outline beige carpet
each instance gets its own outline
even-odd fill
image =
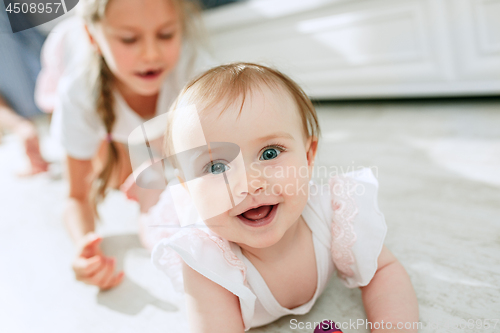
[[[485,319],[500,319],[500,100],[491,100],[432,102],[416,102],[338,103],[319,106],[323,135],[317,164],[342,170],[368,166],[377,172],[380,185],[379,204],[389,228],[386,244],[405,266],[411,277],[419,300],[423,332],[500,332],[500,321],[494,329],[465,328],[465,322],[471,320],[478,326]],[[174,293],[168,281],[150,265],[147,252],[141,248],[136,237],[138,208],[119,193],[111,195],[102,208],[104,223],[98,230],[105,238],[104,245],[107,252],[115,255],[128,276],[121,286],[109,292],[100,292],[95,288],[74,281],[70,267],[74,249],[62,226],[61,216],[66,190],[65,182],[42,175],[29,179],[19,179],[13,175],[27,163],[22,155],[19,142],[13,136],[5,136],[0,146],[0,332],[15,333],[69,333],[188,332],[182,297]],[[311,312],[303,316],[283,318],[272,324],[251,332],[312,332],[312,329],[293,329],[290,320],[295,319],[304,326],[327,318],[346,324],[365,318],[359,290],[348,290],[334,278]],[[61,160],[61,150],[46,135],[46,121],[42,119],[40,125],[44,134],[43,147],[45,156],[53,160]],[[350,327],[343,332],[368,332],[363,329],[355,330]],[[458,324],[465,329],[446,329]]]

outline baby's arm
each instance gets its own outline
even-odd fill
[[[380,323],[384,322],[384,329],[372,329],[372,332],[389,332],[394,331],[413,332],[417,332],[417,324],[413,324],[418,322],[418,305],[415,293],[408,275],[404,268],[391,252],[384,246],[378,260],[378,268],[371,282],[366,286],[361,288],[363,301],[368,320],[372,323]],[[412,329],[396,329],[398,323],[406,324],[411,323]],[[392,330],[387,329],[386,322],[392,322]]]
[[[200,333],[244,333],[244,326],[238,297],[226,289],[205,277],[183,262],[183,276],[189,322],[190,322],[190,331]]]

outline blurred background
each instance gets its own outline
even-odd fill
[[[281,68],[299,82],[314,99],[321,99],[467,96],[480,95],[498,95],[500,88],[500,5],[499,1],[447,0],[428,1],[422,0],[397,0],[349,1],[341,0],[281,1],[272,0],[268,1],[246,1],[209,11],[205,14],[206,23],[212,37],[213,47],[218,58],[225,61],[242,60],[269,62]]]
[[[372,167],[380,183],[379,204],[389,227],[386,243],[407,269],[417,293],[424,332],[497,332],[500,327],[477,328],[486,319],[499,319],[500,271],[500,0],[265,0],[225,1],[205,0],[203,18],[208,34],[211,51],[218,62],[239,61],[259,62],[278,68],[298,82],[315,102],[323,131],[317,165],[350,171],[363,167]],[[117,191],[108,196],[101,209],[103,222],[98,228],[105,237],[104,248],[116,256],[127,277],[121,286],[105,293],[75,281],[70,266],[74,248],[61,222],[63,202],[67,192],[62,148],[49,135],[50,116],[39,111],[34,102],[33,94],[42,42],[56,24],[70,13],[33,29],[25,30],[22,38],[15,40],[4,24],[0,32],[0,59],[4,59],[0,65],[0,125],[3,129],[0,141],[0,332],[187,332],[187,325],[182,297],[175,294],[168,282],[150,264],[148,253],[140,246],[137,236],[138,207]],[[333,278],[330,285],[309,314],[298,317],[289,316],[251,332],[290,332],[290,318],[305,322],[329,319],[342,322],[365,317],[359,290],[347,290]],[[34,133],[38,133],[41,158],[49,164],[38,164],[47,171],[28,178],[19,176],[29,163],[25,151],[33,148]],[[14,49],[23,57],[7,55]],[[462,328],[449,328],[462,323]],[[311,332],[297,329],[293,332]]]

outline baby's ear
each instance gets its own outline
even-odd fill
[[[317,152],[318,142],[318,138],[315,136],[310,136],[307,141],[306,146],[306,150],[308,165],[310,167],[312,167],[314,163],[315,157]]]

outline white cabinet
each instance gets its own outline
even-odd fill
[[[451,14],[451,25],[454,29],[452,32],[453,46],[456,51],[457,73],[458,77],[465,80],[482,80],[487,79],[498,80],[500,75],[500,0],[448,0],[447,7]]]
[[[493,94],[500,94],[500,0],[275,0],[250,0],[209,11],[205,15],[206,24],[211,35],[211,43],[216,57],[223,61],[254,61],[271,65],[283,71],[299,82],[313,98],[329,98],[435,96]]]

